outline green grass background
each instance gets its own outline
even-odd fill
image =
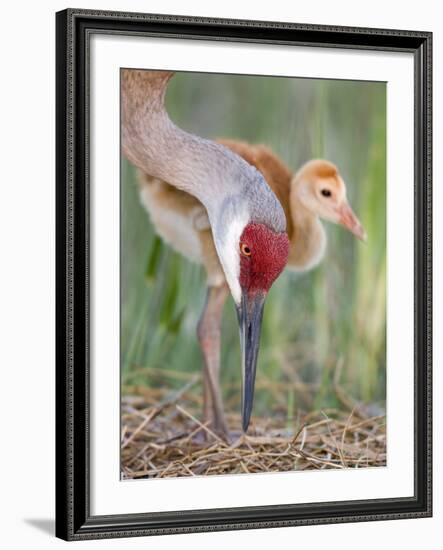
[[[386,383],[386,84],[377,82],[338,81],[181,73],[172,78],[165,103],[171,118],[182,128],[208,138],[229,137],[269,145],[294,171],[310,158],[322,157],[336,163],[347,185],[349,200],[368,233],[368,243],[361,243],[344,229],[325,222],[328,238],[327,254],[320,266],[304,274],[284,272],[272,287],[265,308],[257,380],[254,414],[265,415],[277,405],[290,417],[295,411],[341,406],[332,383],[337,380],[348,395],[362,403],[384,406]],[[123,158],[121,184],[121,364],[123,385],[170,385],[171,389],[183,386],[184,373],[201,372],[201,361],[195,330],[206,294],[204,270],[175,253],[156,236],[147,214],[139,202],[134,168]],[[241,378],[238,328],[233,303],[229,298],[224,311],[222,353],[222,385],[227,402],[237,403]],[[152,369],[177,371],[177,376],[159,377]]]

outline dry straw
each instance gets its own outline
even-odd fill
[[[199,377],[192,379],[179,391],[171,395],[164,389],[135,386],[123,387],[122,408],[121,460],[122,479],[156,478],[226,474],[295,471],[314,469],[337,469],[386,466],[386,424],[384,415],[370,416],[361,408],[355,405],[348,411],[330,409],[304,414],[300,412],[294,420],[277,415],[267,418],[253,417],[247,436],[238,431],[241,424],[239,414],[229,414],[227,418],[231,433],[229,441],[214,432],[198,418],[201,406],[199,393],[191,390]]]

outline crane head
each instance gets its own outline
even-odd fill
[[[305,207],[315,214],[324,219],[343,226],[361,240],[366,240],[366,233],[362,225],[349,204],[346,194],[346,186],[335,165],[325,160],[312,160],[305,164],[295,176],[297,195]]]
[[[242,350],[242,373],[243,377],[242,402],[242,426],[245,433],[248,427],[252,409],[254,392],[255,377],[262,319],[265,298],[272,284],[284,268],[288,259],[289,247],[289,240],[286,233],[276,233],[263,224],[249,223],[242,232],[239,242],[240,260],[240,270],[239,281],[241,289],[241,299],[237,307],[238,318],[240,327],[240,335]]]
[[[240,339],[242,351],[242,428],[246,432],[249,424],[253,403],[255,379],[263,311],[266,297],[269,290],[275,280],[285,267],[288,258],[289,248],[289,240],[285,231],[276,231],[270,228],[268,224],[249,220],[243,224],[240,217],[230,223],[225,232],[225,237],[219,249],[219,256],[223,266],[228,284],[235,302],[240,330]]]

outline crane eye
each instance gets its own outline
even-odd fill
[[[252,251],[251,251],[250,247],[243,243],[240,244],[241,253],[245,256],[251,256]]]
[[[321,193],[324,197],[330,197],[331,195],[331,191],[328,189],[323,189],[322,188]]]

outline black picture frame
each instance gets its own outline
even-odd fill
[[[432,327],[432,207],[431,203],[432,81],[432,33],[411,31],[199,18],[193,17],[69,9],[56,14],[56,328],[56,536],[66,540],[133,536],[349,522],[428,517],[432,515],[431,383]],[[89,262],[89,39],[95,33],[177,37],[181,38],[376,50],[413,53],[415,69],[415,207],[415,274],[415,337],[415,386],[414,399],[415,421],[415,489],[413,497],[306,504],[280,505],[138,514],[120,514],[109,516],[91,516],[89,502]]]

